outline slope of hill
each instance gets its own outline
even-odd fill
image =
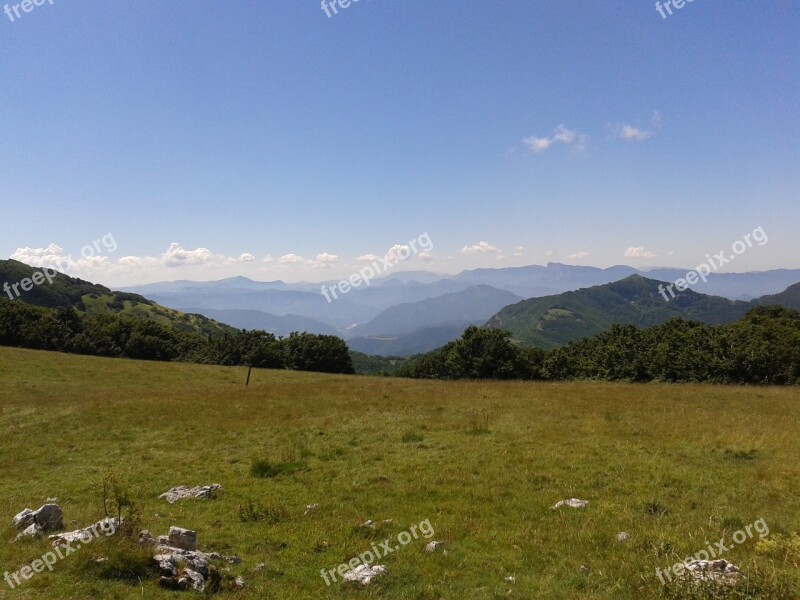
[[[2,580],[3,600],[112,598],[116,600],[244,600],[320,598],[405,600],[490,598],[643,600],[657,597],[661,588],[655,569],[681,559],[641,549],[641,545],[677,543],[685,555],[705,548],[701,539],[729,539],[732,531],[760,517],[775,530],[798,531],[800,505],[790,486],[800,478],[800,429],[796,388],[655,384],[451,382],[329,375],[255,369],[245,391],[246,368],[115,360],[0,347],[0,457],[5,526],[0,561],[9,572],[43,555],[48,539],[12,542],[11,516],[32,503],[58,493],[70,530],[93,523],[103,516],[101,476],[111,472],[123,483],[141,514],[141,528],[165,535],[173,522],[197,530],[200,548],[240,556],[239,564],[217,563],[224,578],[245,577],[244,590],[216,593],[177,592],[160,588],[158,569],[132,539],[102,536],[12,591]],[[752,540],[737,546],[733,560],[748,567],[747,585],[758,586],[760,600],[797,598],[798,571],[794,557],[782,559],[756,551],[760,527]],[[390,573],[368,586],[337,581],[327,588],[319,574],[387,539],[394,539],[425,518],[430,529],[388,557]],[[220,480],[224,488],[213,501],[187,500],[170,506],[158,496],[178,483],[200,485]],[[571,494],[590,501],[588,509],[559,514],[548,508]],[[280,474],[268,480],[251,476],[251,465],[271,463]],[[591,589],[587,592],[577,547],[591,557]],[[444,538],[451,556],[424,554],[427,543]],[[670,512],[656,523],[649,509],[657,501]],[[624,526],[633,541],[609,544]],[[240,522],[242,507],[252,506],[252,521]],[[302,516],[308,502],[320,503],[314,515]],[[374,530],[357,526],[368,518],[376,519]],[[767,540],[790,539],[774,530]],[[703,598],[692,591],[672,598]],[[505,575],[517,575],[514,585],[502,582]],[[253,570],[268,559],[268,571]],[[459,576],[442,576],[460,566]]]
[[[393,357],[403,357],[428,352],[460,337],[467,327],[482,321],[475,322],[461,321],[453,323],[445,323],[420,329],[410,333],[394,335],[379,335],[368,337],[358,337],[347,340],[348,347],[355,351],[374,356]]]
[[[294,315],[285,315],[279,316],[255,310],[187,308],[191,313],[199,313],[218,321],[226,323],[234,327],[249,330],[263,330],[278,336],[287,336],[294,332],[304,332],[318,334],[337,335],[336,329],[325,323],[306,317]]]
[[[464,290],[412,303],[405,303],[390,307],[365,324],[352,328],[348,332],[348,338],[408,334],[424,328],[455,322],[470,323],[476,321],[484,321],[503,307],[520,300],[520,297],[512,293],[483,285],[469,287]]]
[[[106,287],[62,274],[57,273],[50,283],[34,286],[13,300],[28,304],[47,308],[72,307],[82,314],[89,315],[109,313],[126,315],[137,318],[146,319],[172,326],[177,330],[187,333],[199,333],[212,336],[231,331],[231,327],[198,314],[188,314],[162,306],[153,301],[136,294],[112,291]],[[0,289],[7,282],[10,287],[42,270],[14,260],[0,260]]]
[[[701,294],[688,290],[666,303],[658,288],[664,284],[635,274],[620,281],[552,296],[526,300],[504,308],[487,322],[487,326],[510,330],[514,338],[526,344],[543,348],[552,348],[576,339],[601,333],[615,324],[628,324],[644,327],[662,323],[676,316],[709,324],[729,323],[742,317],[752,307],[749,303]]]
[[[753,301],[752,304],[765,306],[772,305],[778,305],[793,309],[800,310],[800,283],[798,283],[789,287],[779,294],[764,296]]]

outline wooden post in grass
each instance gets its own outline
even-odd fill
[[[248,368],[248,370],[246,382],[246,388],[247,386],[248,388],[250,379],[252,368],[251,364]]]

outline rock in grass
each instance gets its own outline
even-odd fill
[[[165,498],[168,503],[172,504],[182,499],[191,498],[199,498],[210,499],[215,492],[223,488],[220,484],[215,483],[209,485],[196,487],[180,486],[174,487],[159,496],[159,498]]]
[[[55,531],[64,528],[62,510],[58,504],[45,504],[37,510],[33,511],[27,508],[16,515],[12,520],[12,526],[17,529],[26,529],[33,524],[38,524],[44,531]]]
[[[444,545],[444,542],[440,541],[431,541],[426,545],[425,550],[428,553],[433,553],[439,548]]]
[[[47,536],[52,542],[53,546],[67,545],[79,542],[87,543],[101,532],[108,535],[108,532],[116,532],[124,520],[114,519],[107,517],[88,527],[67,532]]]
[[[38,539],[42,537],[43,532],[43,528],[35,523],[33,523],[16,536],[15,541],[26,538]]]
[[[28,508],[26,508],[16,515],[12,520],[12,526],[16,529],[25,529],[30,525],[34,523],[34,511]]]
[[[370,584],[373,579],[387,572],[386,567],[382,565],[368,566],[370,565],[361,564],[351,571],[347,572],[343,577],[345,581],[361,582],[364,586]]]
[[[626,543],[630,540],[630,535],[626,532],[621,532],[616,535],[616,541],[620,543]]]
[[[197,549],[197,536],[195,531],[172,526],[169,531],[169,544],[171,547],[189,551],[193,551]]]
[[[570,498],[570,499],[559,501],[555,505],[551,507],[551,510],[556,510],[564,506],[572,508],[584,508],[588,505],[589,501],[582,500],[575,498]]]
[[[718,559],[713,561],[703,560],[694,560],[686,564],[685,573],[696,581],[701,582],[711,581],[728,585],[735,585],[741,577],[741,573],[738,567],[731,563],[723,559]]]
[[[313,503],[315,504],[311,504],[307,505],[304,513],[304,517],[316,511],[319,506],[319,504]]]

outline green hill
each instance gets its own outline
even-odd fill
[[[772,305],[778,305],[797,310],[800,310],[800,283],[791,286],[781,293],[762,297],[752,301],[752,304],[765,306]]]
[[[197,314],[189,314],[167,308],[136,294],[112,291],[106,287],[60,273],[56,273],[51,282],[46,281],[40,285],[35,285],[28,291],[23,291],[17,286],[20,295],[16,297],[15,289],[10,291],[13,300],[28,304],[48,308],[73,307],[82,315],[119,314],[149,320],[173,327],[177,330],[186,333],[197,333],[214,336],[233,331],[231,327]],[[14,260],[0,260],[0,298],[9,299],[9,292],[5,291],[5,283],[10,287],[41,272],[41,268],[35,268]]]
[[[680,317],[708,324],[730,323],[743,317],[747,310],[753,307],[750,303],[701,294],[688,290],[667,302],[658,290],[664,283],[636,275],[632,275],[620,281],[552,296],[529,299],[504,308],[487,322],[487,326],[509,330],[515,339],[529,345],[547,349],[563,345],[570,341],[604,332],[616,323],[646,327],[663,323],[675,317]]]

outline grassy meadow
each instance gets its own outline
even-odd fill
[[[0,575],[30,563],[49,549],[47,540],[14,541],[11,518],[25,507],[36,509],[49,497],[58,497],[68,529],[86,526],[103,516],[99,480],[110,471],[128,486],[140,508],[143,527],[160,536],[172,525],[197,530],[200,549],[242,557],[230,574],[244,576],[246,588],[219,596],[246,598],[380,598],[428,600],[475,598],[621,599],[714,597],[689,592],[666,594],[654,573],[762,518],[769,525],[768,541],[800,531],[800,393],[798,389],[649,384],[444,382],[254,370],[249,388],[243,386],[247,369],[95,358],[0,347]],[[0,598],[190,598],[197,593],[161,591],[140,554],[116,537],[94,541],[13,590],[0,580]],[[762,552],[756,536],[722,555],[741,567],[750,586],[734,598],[800,598],[796,552]],[[421,537],[378,561],[389,573],[367,586],[338,582],[326,587],[319,570],[332,569],[427,519],[436,533],[429,539]],[[157,496],[174,486],[219,483],[225,488],[214,500],[183,500],[171,506]],[[590,501],[587,509],[549,509],[556,501],[573,497]],[[446,552],[424,553],[428,541],[443,540]],[[614,539],[621,530],[631,534],[627,544]],[[375,530],[360,525],[369,518],[379,523]],[[305,506],[319,503],[317,511],[304,516]],[[258,460],[261,476],[250,474]]]

